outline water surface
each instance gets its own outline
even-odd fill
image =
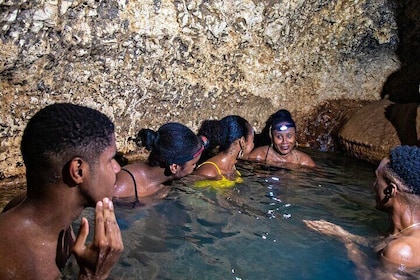
[[[386,234],[389,224],[385,214],[375,209],[375,202],[372,188],[376,166],[362,161],[338,154],[307,151],[319,165],[319,169],[302,169],[294,170],[263,167],[245,162],[239,163],[237,167],[243,175],[244,182],[229,190],[197,189],[187,180],[177,181],[168,198],[148,207],[116,206],[116,215],[122,231],[125,249],[117,265],[113,270],[110,279],[230,279],[234,280],[247,279],[265,280],[292,279],[356,279],[355,266],[348,258],[344,246],[332,237],[324,236],[307,228],[301,220],[315,220],[324,219],[340,225],[354,234],[366,236],[374,246],[379,237]],[[362,252],[368,257],[368,267],[377,268],[378,262],[372,247],[361,247]],[[67,279],[75,279],[77,267],[69,265],[65,273]],[[93,208],[83,211],[93,225]],[[13,192],[7,191],[3,197],[13,197]],[[73,223],[77,231],[80,219]]]
[[[244,162],[237,165],[244,177],[244,182],[228,190],[198,189],[185,181],[177,182],[167,199],[147,208],[117,207],[117,217],[122,230],[125,249],[117,267],[112,272],[113,279],[268,279],[356,279],[355,266],[348,258],[344,246],[333,238],[322,235],[307,228],[301,220],[323,219],[336,223],[353,233],[374,239],[386,233],[388,222],[386,215],[376,209],[372,188],[375,166],[358,160],[337,154],[316,152],[309,152],[319,165],[319,169],[302,169],[296,170],[265,168]],[[377,259],[370,247],[360,248],[371,259],[367,266],[377,267]]]

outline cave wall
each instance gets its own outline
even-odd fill
[[[235,0],[229,1],[194,0],[110,0],[106,1],[84,0],[0,0],[1,14],[0,21],[0,178],[23,174],[24,170],[19,149],[20,138],[27,121],[37,110],[52,102],[72,102],[96,108],[107,114],[116,123],[117,145],[119,150],[125,153],[137,150],[130,138],[142,127],[156,128],[168,121],[179,121],[196,130],[203,119],[220,118],[229,114],[238,114],[249,120],[257,130],[261,129],[267,117],[280,108],[290,109],[297,122],[299,143],[328,151],[328,145],[311,131],[312,119],[321,119],[319,107],[332,119],[343,110],[328,111],[327,104],[354,104],[349,111],[366,102],[380,99],[383,85],[389,76],[400,68],[400,61],[396,53],[399,42],[395,1],[375,0],[348,1],[344,0],[280,1]]]

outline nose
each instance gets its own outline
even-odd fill
[[[121,169],[121,167],[118,162],[114,159],[113,160],[113,170],[115,174],[119,173]]]

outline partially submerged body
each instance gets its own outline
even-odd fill
[[[230,115],[218,121],[214,120],[210,120],[204,121],[199,131],[199,133],[207,137],[211,146],[218,147],[217,153],[199,165],[197,169],[194,171],[194,175],[200,176],[202,179],[197,181],[195,185],[199,187],[232,187],[237,183],[242,182],[241,175],[236,169],[235,165],[238,159],[247,158],[253,147],[254,130],[246,120],[239,116],[234,115]]]
[[[270,116],[263,131],[259,136],[260,142],[269,142],[270,144],[256,147],[251,153],[247,159],[260,162],[266,165],[279,166],[287,165],[291,166],[296,165],[294,166],[300,165],[310,167],[315,167],[316,165],[310,156],[301,151],[297,150],[296,131],[296,127],[290,113],[286,110],[282,109]]]
[[[116,149],[114,127],[109,118],[96,110],[68,103],[50,105],[36,113],[29,121],[22,138],[21,149],[26,168],[27,190],[11,201],[0,215],[0,279],[60,279],[61,271],[70,256],[74,255],[79,267],[78,279],[106,279],[123,250],[123,245],[120,230],[116,220],[111,199],[114,192],[116,174],[121,169],[114,159]],[[85,244],[89,233],[89,225],[86,218],[82,218],[79,233],[75,238],[71,225],[80,215],[85,207],[95,207],[95,223],[92,243]]]
[[[264,146],[258,147],[254,149],[248,159],[251,160],[263,163],[267,165],[277,166],[292,165],[298,166],[299,165],[310,167],[315,167],[316,165],[312,158],[307,154],[296,149],[291,150],[288,154],[283,155],[275,151],[271,145],[267,145],[269,146]]]
[[[388,213],[392,229],[390,235],[377,245],[375,249],[383,265],[383,269],[371,271],[366,266],[366,262],[357,245],[364,238],[355,236],[337,225],[323,220],[317,221],[304,221],[308,227],[325,235],[336,237],[346,246],[349,257],[355,264],[359,275],[363,275],[364,279],[378,279],[384,277],[384,272],[386,277],[393,277],[402,273],[409,275],[411,272],[420,270],[420,210],[418,206],[420,203],[420,147],[400,146],[391,150],[390,157],[384,158],[379,165],[376,171],[376,178],[373,188],[375,194],[376,208]]]
[[[143,129],[138,133],[139,145],[145,146],[150,152],[147,162],[136,162],[125,165],[117,175],[116,187],[114,196],[120,201],[131,202],[142,204],[148,204],[159,200],[167,196],[171,188],[171,182],[192,173],[205,147],[204,140],[196,135],[187,127],[178,123],[167,123],[160,127],[158,131],[154,131],[149,129]]]

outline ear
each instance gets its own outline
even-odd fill
[[[246,139],[243,135],[239,140],[240,147],[243,148],[245,146],[246,142]]]
[[[88,165],[86,161],[79,157],[75,157],[70,161],[69,168],[69,173],[70,177],[76,184],[80,184],[82,183],[87,171]]]
[[[389,197],[390,197],[394,196],[397,192],[397,190],[398,190],[396,185],[394,184],[396,183],[391,182],[384,190],[384,194]]]
[[[170,170],[172,174],[176,174],[180,169],[180,165],[174,163],[170,165],[169,166],[169,170]]]

